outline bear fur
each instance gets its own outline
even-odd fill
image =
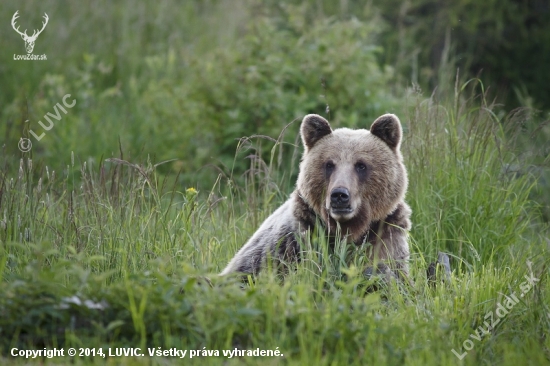
[[[301,238],[319,225],[332,240],[338,235],[347,242],[357,245],[368,243],[369,258],[384,273],[408,278],[409,247],[407,240],[407,232],[411,226],[410,220],[411,210],[404,200],[408,184],[407,173],[400,150],[402,131],[399,119],[394,114],[386,114],[374,120],[370,130],[341,128],[332,130],[328,121],[319,115],[310,114],[304,117],[300,129],[304,150],[296,187],[290,198],[262,223],[260,227],[223,270],[221,275],[237,272],[251,274],[258,274],[268,257],[286,263],[299,260]],[[371,267],[366,272],[373,273]]]

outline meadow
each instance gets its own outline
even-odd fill
[[[393,67],[379,62],[384,50],[379,31],[388,26],[369,2],[358,17],[320,13],[314,2],[278,4],[251,2],[120,3],[101,2],[102,6],[30,1],[24,4],[2,3],[0,10],[7,20],[18,9],[24,28],[41,21],[41,12],[47,12],[51,22],[37,40],[35,54],[47,53],[48,61],[12,61],[11,53],[24,53],[23,42],[15,32],[0,39],[2,67],[0,177],[0,364],[152,365],[185,364],[454,365],[550,365],[549,235],[544,213],[547,184],[537,172],[547,153],[548,130],[527,107],[509,110],[490,97],[482,79],[442,69],[437,92],[402,83]],[[266,271],[248,283],[217,275],[261,223],[292,191],[302,150],[297,133],[300,119],[307,113],[324,114],[335,127],[367,128],[378,115],[389,111],[399,116],[404,128],[403,154],[410,178],[407,200],[413,211],[410,236],[412,285],[385,284],[362,275],[365,259],[360,250],[341,246],[329,252],[322,236],[314,234],[304,247],[303,260],[283,278]],[[451,257],[451,278],[428,283],[426,270],[442,251]],[[49,131],[39,124],[69,93],[76,102]],[[64,348],[64,356],[27,359],[12,350],[47,350]],[[21,137],[32,140],[30,151],[17,149]],[[183,360],[176,356],[173,350],[187,351]],[[38,141],[29,131],[45,135]],[[78,353],[68,357],[70,347]]]

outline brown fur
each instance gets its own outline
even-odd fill
[[[271,216],[237,254],[221,274],[235,271],[256,273],[268,253],[285,260],[296,260],[299,249],[297,237],[315,226],[319,219],[328,235],[334,237],[338,228],[346,240],[357,245],[370,242],[369,256],[373,262],[380,261],[407,277],[409,252],[406,230],[410,229],[410,209],[404,200],[408,182],[400,147],[402,132],[400,122],[396,116],[387,114],[378,118],[372,125],[370,131],[342,128],[333,131],[326,119],[317,115],[307,115],[303,120],[300,132],[305,149],[301,163],[296,189],[289,200]]]

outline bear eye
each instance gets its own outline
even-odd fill
[[[355,164],[355,168],[359,173],[363,173],[367,170],[367,166],[363,163],[361,162],[359,162]]]
[[[325,169],[327,174],[333,173],[331,172],[334,170],[335,166],[333,162],[329,161],[330,162],[325,163]]]

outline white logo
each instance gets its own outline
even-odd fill
[[[20,34],[25,43],[25,47],[28,54],[31,54],[34,48],[35,42],[37,38],[40,34],[45,28],[48,23],[49,18],[46,12],[43,17],[45,21],[42,23],[42,27],[39,31],[35,30],[31,36],[27,35],[27,29],[23,32],[19,31],[19,26],[16,27],[16,20],[19,16],[17,10],[11,19],[11,24],[14,30],[19,34]]]

